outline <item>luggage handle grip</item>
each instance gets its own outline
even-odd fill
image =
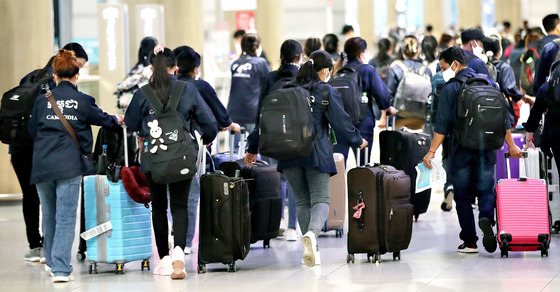
[[[504,154],[506,166],[507,179],[511,179],[511,172],[509,160],[511,157],[512,156],[508,153],[510,152],[505,152]],[[528,152],[526,151],[522,151],[523,159],[527,159],[528,157]],[[528,172],[528,166],[527,161],[523,161],[526,163],[524,163],[526,171],[527,174]],[[523,178],[519,178],[519,181],[525,181],[528,179],[525,177],[521,177]]]

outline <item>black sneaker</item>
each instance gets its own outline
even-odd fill
[[[497,247],[497,241],[493,231],[492,225],[489,218],[484,217],[480,219],[479,218],[478,224],[483,233],[483,245],[486,251],[490,253],[492,253],[496,251]]]
[[[474,243],[470,244],[464,243],[458,247],[457,251],[460,253],[478,253],[478,249],[476,243]]]
[[[454,192],[452,187],[451,187],[447,189],[444,196],[444,199],[441,205],[441,209],[444,211],[451,211],[453,207],[452,205],[453,203]]]

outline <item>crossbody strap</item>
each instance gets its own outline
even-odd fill
[[[50,90],[46,93],[46,97],[58,118],[74,141],[82,154],[84,152],[80,145],[77,137],[73,129],[67,120],[58,107],[58,106],[55,101],[51,91]]]

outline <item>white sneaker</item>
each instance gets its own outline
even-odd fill
[[[46,265],[45,264],[44,270],[52,277],[54,277],[54,274],[52,272],[50,267]]]
[[[319,256],[318,251],[316,235],[313,232],[309,231],[302,237],[302,241],[304,248],[303,258],[305,265],[311,267],[315,266],[316,262],[316,260]]]
[[[184,254],[186,255],[190,255],[193,251],[194,250],[190,247],[186,246],[184,250]]]
[[[46,260],[45,257],[41,257],[40,260],[40,264],[46,264]]]
[[[291,229],[291,228],[287,230],[286,235],[286,241],[297,241],[298,237],[297,232],[295,229]]]
[[[71,281],[75,280],[74,279],[72,275],[67,275],[69,276],[53,276],[53,280],[52,278],[53,283],[65,283]]]
[[[172,252],[172,265],[173,271],[170,275],[172,279],[184,279],[186,276],[185,264],[184,259],[185,255],[183,249],[182,249],[178,246],[176,246],[174,250]]]
[[[320,252],[321,251],[317,251],[317,256],[315,260],[315,266],[321,265]],[[304,259],[302,257],[301,264],[301,265],[305,265]]]
[[[154,275],[169,276],[172,274],[173,270],[172,264],[172,260],[170,256],[165,256],[165,257],[161,259],[159,263],[155,268],[153,272]]]

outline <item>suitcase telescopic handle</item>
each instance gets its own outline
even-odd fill
[[[368,151],[369,147],[366,147],[364,148],[365,152],[365,164],[361,165],[360,165],[361,157],[361,150],[363,149],[357,148],[356,149],[356,166],[363,166],[367,166],[369,162],[368,159]]]
[[[124,149],[124,155],[125,167],[129,167],[128,154],[128,144],[127,129],[125,125],[122,125],[123,131]]]
[[[511,157],[512,156],[508,153],[510,152],[505,152],[504,154],[506,166],[507,179],[511,179],[511,172],[509,160]],[[526,151],[522,151],[523,156],[523,160],[524,159],[528,158],[528,152]],[[528,173],[528,165],[526,159],[524,165],[525,165],[526,173]],[[527,178],[521,178],[518,180],[523,181],[527,180],[525,179]]]

